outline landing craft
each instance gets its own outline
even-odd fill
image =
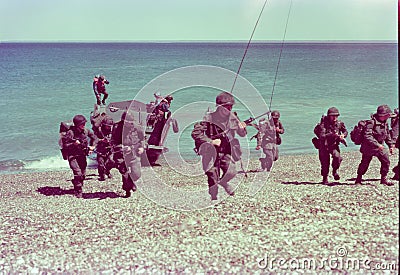
[[[96,122],[96,119],[101,119],[101,114],[104,113],[112,118],[115,123],[121,120],[121,116],[124,112],[129,110],[129,113],[133,115],[136,123],[142,126],[145,131],[145,150],[146,154],[142,156],[142,165],[156,165],[156,162],[162,153],[168,152],[168,148],[164,146],[164,143],[171,127],[174,133],[178,133],[179,129],[177,121],[171,117],[171,112],[169,111],[165,114],[163,118],[154,121],[155,114],[153,112],[156,106],[154,105],[148,104],[135,100],[129,100],[127,101],[113,102],[108,104],[107,107],[95,104],[93,113],[91,112],[90,120],[92,124]],[[88,156],[89,160],[88,165],[93,166],[97,165],[95,152]]]

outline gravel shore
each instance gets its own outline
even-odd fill
[[[306,273],[339,272],[373,273],[378,270],[398,274],[399,232],[399,184],[395,181],[395,186],[384,186],[379,183],[379,162],[374,158],[361,186],[353,184],[361,154],[357,152],[346,152],[340,171],[341,179],[333,182],[328,186],[321,184],[320,168],[317,154],[308,155],[282,156],[275,164],[268,178],[256,190],[252,185],[257,173],[238,174],[235,196],[227,198],[220,187],[220,200],[209,208],[204,206],[211,203],[207,191],[206,177],[202,175],[195,179],[178,175],[164,166],[154,167],[157,174],[167,178],[173,188],[199,192],[199,201],[170,204],[176,197],[168,197],[164,188],[159,189],[146,180],[139,184],[139,192],[135,192],[129,199],[122,198],[121,180],[117,170],[111,171],[114,177],[103,182],[97,181],[97,170],[88,170],[88,177],[83,188],[83,199],[78,199],[73,196],[70,171],[40,172],[36,173],[0,175],[0,228],[1,244],[0,273],[21,273],[25,274],[60,273],[145,274],[186,273],[278,273],[289,272]],[[253,170],[258,167],[258,161],[252,161],[247,170]],[[199,210],[191,211],[173,210],[177,208],[188,210],[188,204]],[[391,169],[398,161],[398,155],[393,155]],[[178,195],[185,202],[186,197]]]

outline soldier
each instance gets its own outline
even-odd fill
[[[391,118],[391,110],[388,105],[382,105],[377,108],[376,114],[372,115],[370,120],[368,120],[366,126],[360,150],[362,154],[362,160],[358,167],[357,173],[356,184],[361,184],[362,180],[362,176],[366,173],[373,156],[377,157],[381,164],[380,172],[381,176],[381,184],[390,186],[394,184],[387,181],[387,176],[390,166],[389,153],[384,147],[384,141],[389,147],[389,151],[392,155],[394,148],[394,144],[391,138],[387,121],[390,116]]]
[[[96,75],[93,80],[93,85],[92,83],[94,93],[95,93],[96,98],[97,102],[97,105],[101,105],[101,104],[105,105],[106,104],[105,101],[108,97],[108,93],[107,93],[105,85],[107,84],[108,86],[109,82],[106,78],[105,80],[105,76],[103,75],[98,76]],[[104,95],[102,101],[101,98],[101,94],[103,94]]]
[[[395,143],[395,147],[398,148],[399,148],[398,132],[399,132],[399,108],[394,109],[394,113],[391,118],[391,130],[390,130],[392,141],[396,141]],[[394,174],[395,175],[391,178],[394,180],[399,180],[399,165],[397,164],[392,170]]]
[[[202,157],[202,161],[203,169],[208,178],[209,192],[212,200],[217,200],[218,190],[218,184],[224,187],[225,191],[230,195],[234,195],[234,192],[228,182],[235,177],[237,173],[234,162],[241,158],[235,153],[240,149],[238,140],[234,138],[236,132],[241,136],[246,136],[246,124],[239,121],[237,117],[231,113],[232,107],[235,103],[234,98],[230,93],[222,92],[216,98],[216,104],[217,108],[215,112],[208,114],[202,122],[196,123],[191,135],[194,140],[199,153]],[[224,174],[220,175],[221,169]]]
[[[125,197],[127,198],[131,196],[131,191],[136,191],[135,181],[139,179],[141,175],[141,163],[140,156],[144,151],[144,133],[141,127],[135,123],[132,115],[126,112],[124,112],[121,117],[121,121],[115,124],[112,131],[112,137],[111,141],[113,148],[113,158],[116,167],[122,175],[122,189],[126,192]]]
[[[330,107],[327,112],[327,116],[323,116],[320,123],[315,126],[314,131],[319,140],[319,144],[318,148],[319,152],[319,158],[321,165],[321,174],[323,178],[322,183],[324,184],[328,184],[328,178],[330,162],[330,155],[332,155],[332,174],[335,180],[339,180],[340,178],[338,172],[342,159],[340,152],[339,143],[346,145],[345,137],[346,139],[348,132],[344,123],[338,120],[339,114],[340,116],[338,109],[335,107]]]
[[[95,146],[96,138],[92,131],[84,127],[87,121],[83,115],[76,115],[73,119],[73,124],[63,139],[63,142],[67,151],[69,165],[73,172],[74,176],[72,182],[74,186],[75,196],[78,198],[82,198],[82,190],[83,182],[85,178],[87,163],[86,158],[89,152],[93,150]],[[90,139],[90,143],[88,145],[88,138]]]
[[[258,132],[255,137],[257,138],[257,145],[255,149],[258,150],[262,148],[265,154],[265,158],[260,158],[261,166],[261,171],[270,171],[271,168],[274,161],[278,160],[279,156],[279,152],[277,146],[281,144],[281,139],[280,135],[284,133],[284,129],[282,124],[279,119],[281,114],[276,110],[271,113],[272,121],[268,121],[264,119],[260,119],[258,127]]]
[[[96,149],[97,155],[98,170],[99,176],[99,181],[104,181],[107,174],[108,178],[112,178],[110,171],[114,165],[112,158],[111,141],[111,137],[113,122],[112,117],[106,116],[102,121],[98,131],[97,138],[98,136],[98,141]]]

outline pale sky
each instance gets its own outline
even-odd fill
[[[111,1],[99,0],[0,0],[0,41],[57,41],[138,41],[227,40],[248,40],[265,0],[115,0]],[[293,3],[286,35],[286,40],[398,40],[397,14],[398,0],[292,0]],[[268,0],[267,4],[253,38],[255,40],[282,40],[290,4],[290,0]]]

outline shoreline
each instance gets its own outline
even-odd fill
[[[40,272],[59,273],[180,273],[222,273],[287,272],[291,270],[286,266],[269,265],[275,259],[302,259],[312,259],[319,263],[325,258],[337,258],[339,249],[346,251],[343,259],[369,259],[372,263],[394,264],[398,271],[399,231],[399,182],[390,187],[379,184],[379,162],[374,158],[361,186],[354,185],[355,172],[361,157],[360,153],[342,153],[344,159],[340,170],[341,180],[332,182],[330,186],[322,185],[318,155],[281,156],[258,192],[250,196],[247,191],[251,182],[245,180],[236,188],[234,197],[223,197],[224,193],[220,188],[221,199],[213,206],[192,211],[171,210],[146,197],[142,191],[136,192],[128,199],[122,198],[121,180],[117,170],[112,170],[113,178],[103,182],[97,181],[97,171],[90,169],[83,187],[84,199],[78,199],[73,196],[71,180],[72,172],[66,171],[0,175],[0,216],[2,239],[2,256],[0,260],[0,273],[36,273]],[[171,185],[177,189],[202,190],[207,193],[206,177],[201,174],[199,182],[191,182],[188,177],[176,177],[171,170],[159,165],[153,169],[161,175],[169,175]],[[370,272],[367,266],[352,267],[326,265],[312,272]],[[158,190],[159,199],[171,199],[162,190]],[[391,157],[391,168],[398,162],[397,153]],[[257,161],[249,163],[249,170],[258,167]],[[306,267],[299,267],[295,270],[310,272]],[[236,177],[245,178],[241,173]],[[249,173],[249,178],[257,173]]]

